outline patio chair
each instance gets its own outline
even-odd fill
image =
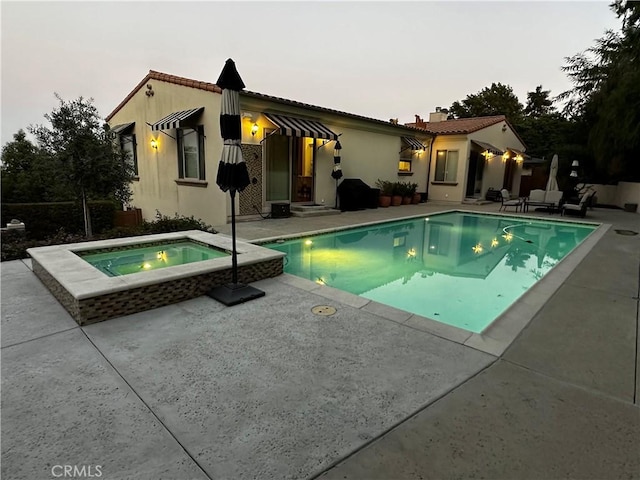
[[[507,189],[502,189],[501,192],[502,197],[501,204],[499,211],[504,209],[506,212],[506,208],[510,206],[515,207],[516,212],[523,207],[523,200],[519,198],[512,198],[509,193]]]
[[[563,196],[563,192],[559,190],[552,190],[546,192],[545,197],[545,201],[548,207],[552,212],[560,210],[560,206]]]
[[[534,189],[530,191],[529,197],[525,198],[524,210],[528,212],[529,206],[546,206],[545,199],[545,195],[546,191],[541,189]]]
[[[586,216],[586,212],[589,200],[595,191],[591,190],[593,191],[589,191],[583,195],[578,204],[564,204],[562,207],[561,214],[565,215],[568,213],[572,215],[577,215],[584,218]]]

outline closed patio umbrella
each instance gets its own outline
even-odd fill
[[[223,143],[222,155],[219,164],[216,183],[223,192],[229,191],[231,198],[232,254],[232,283],[213,288],[206,294],[228,306],[239,304],[265,295],[264,292],[255,288],[238,282],[235,217],[235,200],[236,192],[244,190],[250,183],[247,167],[242,155],[241,146],[241,126],[239,92],[245,87],[232,59],[228,59],[216,83],[222,90],[222,101],[220,117],[220,126]]]
[[[558,155],[554,153],[550,166],[549,176],[546,188],[546,191],[558,190],[559,189],[557,181],[558,161]]]

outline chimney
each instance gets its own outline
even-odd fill
[[[432,123],[440,122],[445,121],[447,120],[448,112],[440,107],[436,107],[435,112],[431,112],[429,115],[429,122]]]

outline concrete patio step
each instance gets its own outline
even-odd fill
[[[325,205],[291,205],[290,210],[292,216],[301,217],[310,217],[319,216],[336,215],[340,214],[340,210],[334,209]]]
[[[466,198],[462,200],[462,204],[485,205],[495,203],[492,201],[480,198]]]

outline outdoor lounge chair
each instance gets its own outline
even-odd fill
[[[535,189],[530,192],[529,198],[525,199],[524,210],[528,212],[529,206],[543,207],[550,210],[552,212],[559,210],[561,201],[563,196],[563,192],[559,190],[555,190],[547,191],[539,189]]]
[[[502,189],[501,192],[502,198],[502,202],[499,211],[504,209],[506,212],[506,208],[510,206],[515,207],[516,213],[520,209],[522,209],[524,204],[522,199],[518,198],[512,198],[509,193],[507,189]]]
[[[589,191],[583,195],[578,204],[564,204],[562,207],[561,214],[564,215],[568,213],[573,215],[577,215],[584,218],[586,215],[587,208],[590,199],[595,192],[596,191]]]

